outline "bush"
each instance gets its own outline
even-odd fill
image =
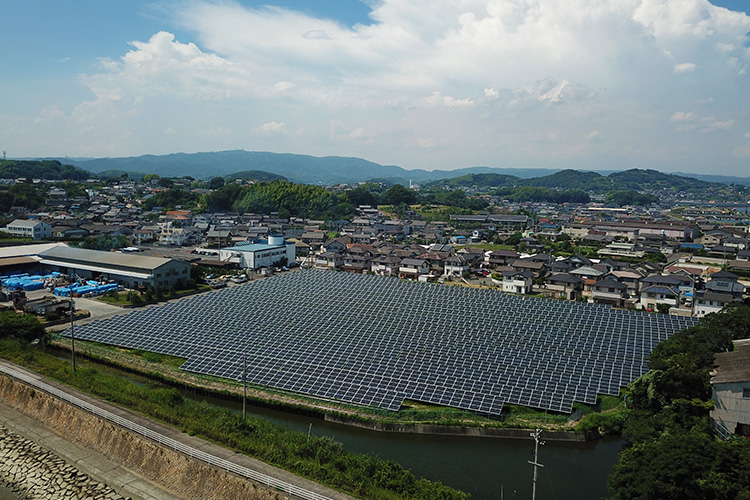
[[[631,413],[627,410],[604,413],[592,413],[584,416],[579,422],[576,427],[576,431],[585,432],[598,429],[602,434],[620,434]]]

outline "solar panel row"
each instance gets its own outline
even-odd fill
[[[183,370],[237,380],[242,378],[243,360],[246,356],[248,382],[323,398],[398,411],[405,398],[497,415],[507,403],[569,413],[574,402],[595,403],[598,394],[618,395],[620,388],[647,371],[647,357],[655,346],[675,332],[696,323],[694,319],[611,309],[605,306],[528,298],[495,291],[413,283],[380,277],[312,270],[300,271],[118,316],[76,328],[77,338],[187,358]]]

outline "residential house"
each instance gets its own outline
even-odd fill
[[[350,248],[348,252],[344,253],[344,260],[341,269],[348,272],[361,273],[368,273],[371,269],[370,263],[374,257],[373,251],[369,249],[365,249],[359,246],[355,246]]]
[[[50,225],[43,221],[35,219],[16,219],[3,228],[2,230],[16,237],[29,238],[36,241],[44,239],[48,239],[52,237],[52,228]]]
[[[208,230],[206,237],[209,246],[223,247],[227,247],[231,245],[231,240],[234,235],[234,231],[230,229],[218,229],[215,226]]]
[[[613,305],[621,308],[628,297],[628,286],[620,282],[613,278],[604,278],[594,283],[591,288],[593,302]]]
[[[343,265],[344,261],[344,257],[342,254],[333,252],[322,252],[315,256],[315,267],[338,269]]]
[[[708,290],[694,291],[693,304],[693,316],[702,317],[708,314],[721,311],[726,305],[735,301],[730,294],[713,292]]]
[[[299,239],[308,245],[313,249],[320,247],[326,240],[326,233],[322,231],[309,231],[302,234]]]
[[[745,286],[737,281],[739,276],[731,272],[723,270],[710,275],[710,279],[705,285],[706,290],[718,293],[722,293],[730,295],[734,301],[741,301]]]
[[[533,280],[533,271],[527,270],[513,270],[503,271],[503,291],[506,292],[518,294],[529,294],[532,292]]]
[[[326,241],[322,246],[321,249],[323,252],[327,252],[342,253],[347,249],[347,245],[351,243],[351,237],[345,236]]]
[[[181,227],[174,227],[172,220],[161,224],[161,229],[159,233],[159,239],[158,241],[160,245],[183,246],[187,241],[190,233]]]
[[[516,252],[508,250],[499,250],[490,252],[485,256],[485,264],[490,267],[505,267],[511,265],[515,260],[519,258],[519,254]]]
[[[429,274],[430,270],[430,262],[424,259],[405,258],[401,261],[398,269],[400,277],[404,279],[418,279],[419,276]]]
[[[645,285],[640,291],[640,297],[639,304],[642,309],[654,311],[659,309],[659,305],[664,305],[670,307],[677,307],[680,302],[680,290],[675,286],[670,286],[659,284]]]
[[[370,263],[371,270],[374,274],[382,276],[397,276],[399,272],[399,267],[402,259],[396,255],[378,255],[371,260]]]
[[[459,254],[448,258],[443,262],[443,274],[446,276],[461,276],[465,272],[469,272],[471,267],[470,264],[465,257]]]
[[[567,273],[556,273],[545,278],[543,286],[543,296],[553,298],[563,298],[569,300],[576,300],[581,294],[583,290],[583,281],[580,277]]]
[[[613,270],[611,273],[616,279],[627,286],[630,295],[637,295],[640,289],[643,275],[633,269],[628,269],[624,270]]]
[[[534,277],[539,277],[543,276],[546,272],[545,265],[545,261],[537,261],[529,259],[521,259],[519,258],[513,262],[511,266],[513,270],[518,271],[523,271],[527,270],[532,272]]]

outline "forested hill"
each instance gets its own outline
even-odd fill
[[[495,173],[523,178],[554,173],[556,169],[528,169],[512,168],[504,169],[481,166],[463,168],[451,171],[430,171],[422,169],[409,170],[396,166],[385,166],[359,158],[330,156],[318,157],[285,153],[253,152],[235,150],[229,151],[186,154],[180,153],[159,156],[147,155],[136,157],[68,160],[73,164],[97,174],[104,172],[132,172],[156,174],[162,177],[180,177],[187,176],[206,180],[218,176],[223,177],[245,171],[262,171],[274,174],[298,183],[330,185],[341,183],[357,183],[376,179],[408,186],[411,181],[418,184],[447,177],[476,173]]]
[[[166,155],[147,155],[135,157],[90,159],[84,158],[49,159],[33,162],[42,166],[56,162],[61,171],[60,176],[70,175],[68,163],[100,176],[117,177],[127,173],[131,178],[140,178],[145,174],[155,174],[161,177],[190,177],[201,180],[208,180],[215,177],[259,176],[255,172],[272,174],[267,179],[284,178],[297,183],[328,185],[382,180],[388,184],[398,183],[408,187],[412,183],[423,186],[438,185],[452,187],[506,188],[523,186],[562,190],[579,189],[589,192],[604,193],[614,190],[635,190],[664,187],[685,191],[730,183],[745,184],[741,178],[727,177],[727,181],[717,178],[715,183],[697,179],[687,174],[666,174],[651,170],[630,170],[623,172],[544,169],[501,168],[478,166],[457,169],[450,171],[417,169],[409,170],[396,166],[384,166],[361,158],[332,156],[318,157],[285,153],[233,151],[194,153],[178,153]],[[25,168],[23,174],[12,175],[6,177],[31,176],[39,178],[45,177]],[[744,180],[750,185],[750,178]]]
[[[577,189],[597,193],[606,193],[617,190],[630,190],[637,191],[667,188],[679,191],[688,191],[723,186],[718,183],[707,182],[684,176],[663,173],[653,170],[632,169],[621,172],[615,172],[605,176],[595,172],[568,170],[564,170],[550,175],[525,179],[513,176],[493,174],[470,174],[452,178],[435,181],[429,185],[438,185],[456,188],[488,188],[521,187],[526,186],[565,190]]]
[[[287,180],[284,176],[263,171],[255,170],[244,170],[246,171],[236,172],[225,176],[226,180],[231,180],[240,179],[260,181]]]
[[[80,181],[91,177],[91,174],[85,170],[71,165],[65,165],[56,160],[39,160],[33,161],[11,160],[0,160],[0,179],[15,179],[19,178],[38,179],[61,180],[73,180]]]

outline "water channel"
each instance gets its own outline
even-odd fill
[[[529,463],[533,458],[534,440],[425,435],[378,432],[329,422],[311,417],[248,405],[248,414],[263,417],[285,427],[319,436],[331,436],[353,452],[370,454],[399,463],[421,476],[470,493],[473,499],[483,500],[498,499],[531,499],[533,468]],[[539,450],[539,462],[545,466],[539,469],[537,487],[537,499],[599,499],[607,496],[606,480],[613,468],[623,444],[622,440],[604,439],[587,443],[571,442],[546,442]],[[201,400],[242,413],[242,403],[181,391],[184,397]],[[78,358],[80,365],[114,373],[140,384],[152,382],[139,376]]]

